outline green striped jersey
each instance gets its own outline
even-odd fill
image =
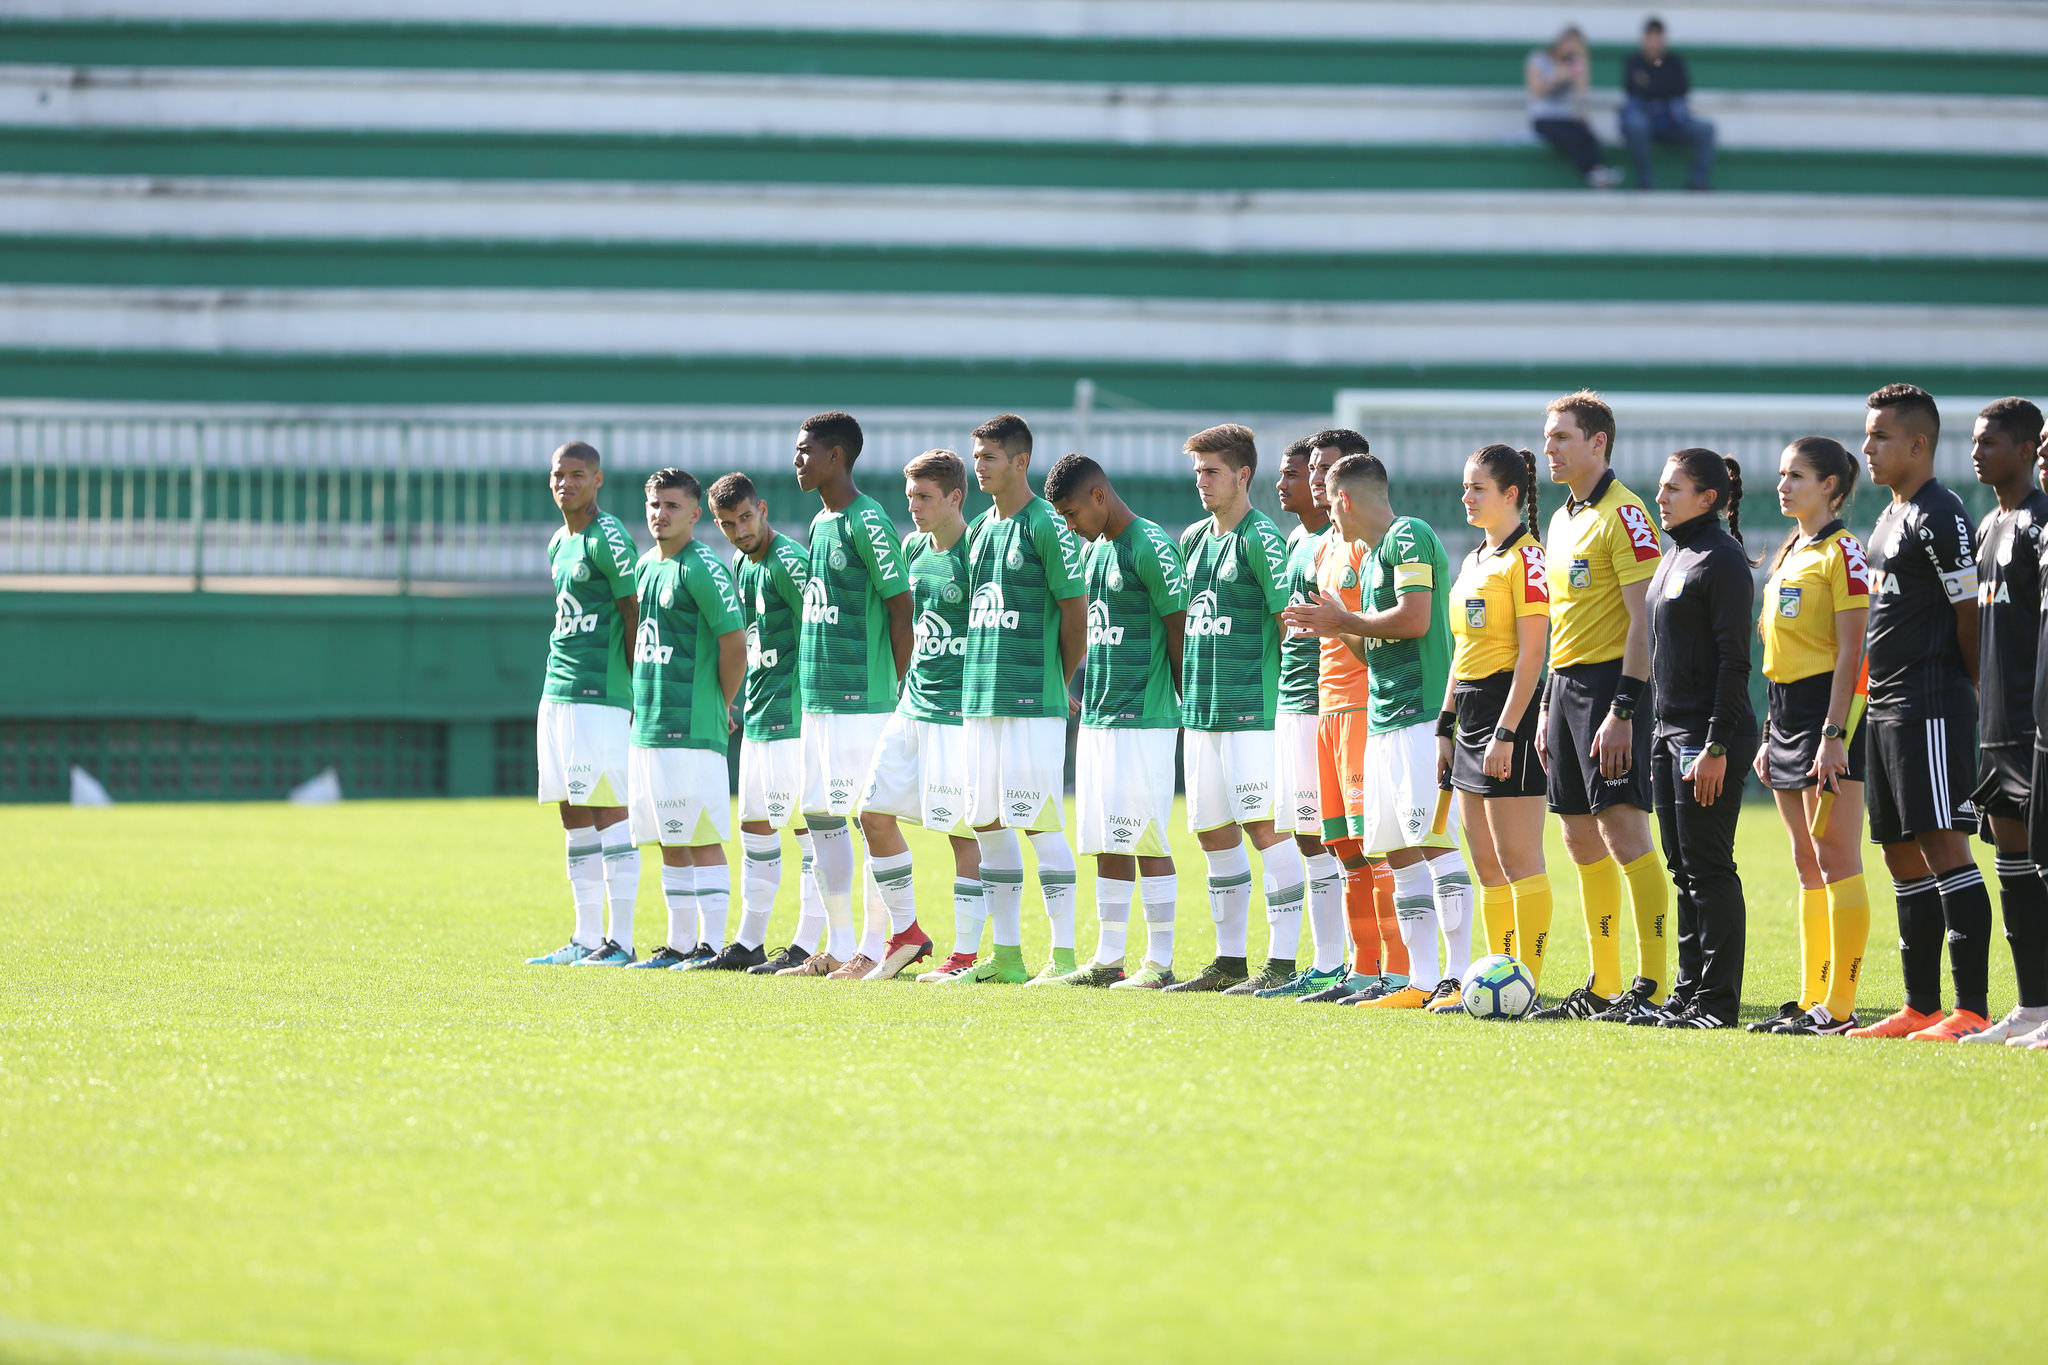
[[[599,511],[580,533],[558,528],[547,546],[556,605],[542,697],[551,700],[631,707],[631,682],[624,623],[615,601],[634,595],[637,548],[618,517]]]
[[[970,578],[966,552],[968,538],[964,532],[951,546],[939,548],[929,533],[915,533],[904,541],[904,555],[910,576],[916,647],[912,667],[905,680],[898,710],[916,719],[958,726],[961,718],[963,664],[967,646],[968,590]]]
[[[1084,675],[1082,725],[1104,728],[1177,728],[1180,723],[1179,705],[1166,648],[1166,634],[1162,618],[1186,610],[1188,599],[1186,578],[1176,546],[1159,525],[1137,517],[1116,538],[1089,543],[1084,553],[1088,604],[1088,642]]]
[[[1231,529],[1216,535],[1212,517],[1190,526],[1180,539],[1190,594],[1185,627],[1182,722],[1186,728],[1208,731],[1260,730],[1273,728],[1279,669],[1278,626],[1275,615],[1286,606],[1285,570],[1288,550],[1275,522],[1254,507]]]
[[[658,549],[643,555],[638,566],[639,625],[632,658],[633,746],[644,748],[693,748],[725,753],[728,739],[727,706],[718,675],[721,636],[743,629],[741,606],[726,568],[704,544],[691,539],[672,558],[663,559]]]
[[[1321,636],[1283,631],[1280,638],[1280,670],[1277,708],[1280,713],[1314,715],[1318,710],[1319,669],[1321,653]],[[1299,525],[1288,535],[1285,580],[1288,606],[1305,605],[1309,595],[1316,591],[1316,556],[1329,527],[1315,533]]]
[[[1361,568],[1363,605],[1367,612],[1392,611],[1401,595],[1424,590],[1432,591],[1429,629],[1422,637],[1395,640],[1367,638],[1368,735],[1403,729],[1436,717],[1443,708],[1453,645],[1449,627],[1448,600],[1452,585],[1446,552],[1432,529],[1416,517],[1396,516],[1377,545],[1368,548]]]
[[[791,738],[800,735],[800,712],[797,706],[799,639],[804,590],[809,577],[808,551],[792,538],[776,533],[759,563],[743,553],[735,557],[733,575],[747,634],[747,672],[743,692],[744,737],[759,743]]]
[[[972,584],[963,677],[963,715],[977,717],[1067,716],[1067,677],[1059,652],[1060,602],[1083,596],[1080,543],[1044,499],[1034,496],[1007,519],[989,508],[971,523],[966,537]]]
[[[897,678],[885,602],[910,588],[899,541],[889,517],[875,500],[863,493],[840,511],[821,510],[810,527],[809,565],[800,638],[800,698],[803,711],[824,714],[886,713],[895,709]]]

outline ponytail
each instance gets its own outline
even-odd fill
[[[1516,490],[1521,518],[1533,536],[1538,532],[1538,503],[1535,458],[1531,451],[1496,443],[1481,447],[1471,458],[1502,491]]]
[[[1793,440],[1786,449],[1796,463],[1804,465],[1818,481],[1834,480],[1834,488],[1830,498],[1830,511],[1838,515],[1853,496],[1859,472],[1858,462],[1839,441],[1821,436],[1809,436]],[[1771,570],[1774,574],[1800,540],[1800,529],[1795,523],[1773,560]]]
[[[1689,448],[1674,453],[1671,458],[1698,490],[1715,492],[1716,498],[1712,513],[1726,515],[1729,533],[1740,543],[1739,506],[1742,495],[1742,479],[1740,466],[1734,459],[1703,448]]]

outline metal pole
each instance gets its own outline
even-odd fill
[[[1090,429],[1096,386],[1092,379],[1084,377],[1076,380],[1074,387],[1072,427],[1073,450],[1078,453],[1087,454],[1090,441]]]
[[[198,422],[194,429],[195,440],[190,482],[190,493],[193,530],[193,588],[195,592],[204,591],[205,485],[204,453],[206,428],[204,422]]]

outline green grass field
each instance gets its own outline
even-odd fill
[[[567,894],[552,812],[500,802],[0,809],[0,1358],[15,1361],[349,1362],[1456,1358],[1652,1362],[2003,1361],[2044,1351],[2038,1225],[2048,1198],[2048,1055],[2008,1050],[1472,1021],[1204,997],[851,984],[523,967],[567,935]],[[1793,993],[1793,879],[1771,811],[1750,807],[1741,850],[1751,914],[1748,1003],[1760,1011]],[[1886,1010],[1900,998],[1889,893],[1879,875],[1865,1004]],[[1574,881],[1561,875],[1548,994],[1585,972]],[[1191,842],[1184,844],[1180,963],[1207,961],[1210,931]],[[934,934],[950,934],[950,864],[928,856],[918,880]],[[1993,1008],[2012,1003],[2003,943],[1994,950]],[[664,922],[651,889],[640,903],[643,948]],[[1026,953],[1035,966],[1046,942],[1029,896]],[[1084,863],[1081,944],[1094,941]],[[769,946],[787,936],[791,877]]]

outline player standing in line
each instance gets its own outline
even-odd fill
[[[1206,854],[1211,915],[1217,926],[1216,958],[1201,973],[1164,988],[1168,992],[1222,992],[1248,979],[1247,948],[1251,876],[1243,834],[1261,851],[1268,913],[1297,914],[1305,893],[1303,860],[1292,839],[1274,828],[1274,718],[1278,687],[1280,616],[1286,605],[1286,545],[1277,525],[1248,501],[1257,461],[1254,434],[1244,426],[1229,423],[1197,433],[1186,441],[1200,499],[1209,516],[1186,529],[1179,544],[1189,580],[1182,685],[1187,823]]]
[[[2012,1011],[1964,1041],[1998,1044],[2048,1025],[2048,890],[2030,853],[2028,821],[2033,787],[2034,695],[2040,626],[2042,530],[2048,522],[2048,498],[2035,483],[2035,459],[2043,422],[2039,408],[2024,399],[2006,398],[1988,405],[1976,418],[1971,459],[1978,480],[1996,489],[1998,504],[1979,525],[1979,784],[1973,796],[1986,838],[1993,842],[2006,934],[2014,961],[2018,1000]]]
[[[767,975],[800,964],[820,945],[826,922],[813,871],[812,842],[799,810],[802,787],[800,725],[797,692],[798,642],[804,591],[809,577],[808,552],[801,544],[771,528],[768,507],[747,475],[731,472],[712,484],[706,499],[722,533],[739,552],[732,569],[746,631],[747,676],[743,687],[739,809],[743,854],[741,922],[734,942],[744,947],[760,947],[779,891],[782,869],[780,831],[789,827],[801,851],[798,924],[789,945],[745,970]]]
[[[1976,678],[1979,619],[1975,547],[1964,504],[1932,474],[1940,419],[1933,397],[1913,385],[1892,384],[1869,396],[1863,449],[1873,482],[1893,492],[1874,528],[1869,551],[1874,588],[1867,630],[1871,772],[1866,791],[1872,840],[1882,845],[1896,895],[1906,1000],[1903,1008],[1882,1021],[1850,1031],[1849,1036],[1953,1041],[1987,1026],[1991,903],[1968,846],[1978,820],[1966,781],[1975,771]],[[1940,1008],[1943,936],[1947,936],[1958,1009],[1949,1017]]]
[[[1552,895],[1543,855],[1545,772],[1536,754],[1536,696],[1547,653],[1550,607],[1546,560],[1536,536],[1538,497],[1534,455],[1495,443],[1477,451],[1465,464],[1462,498],[1468,523],[1482,530],[1484,541],[1465,558],[1450,596],[1450,620],[1456,643],[1438,731],[1439,767],[1459,794],[1461,818],[1479,881],[1484,953],[1519,957],[1539,985],[1552,911]]]
[[[1156,989],[1171,985],[1177,879],[1168,830],[1174,796],[1174,746],[1180,719],[1178,696],[1188,589],[1178,550],[1161,527],[1132,513],[1094,460],[1070,453],[1053,466],[1044,482],[1045,496],[1084,547],[1088,629],[1081,721],[1076,754],[1076,806],[1079,853],[1097,856],[1098,945],[1091,963],[1058,980],[1074,986]],[[1145,966],[1128,978],[1124,967],[1130,910],[1134,896],[1141,899],[1148,933]]]
[[[1309,967],[1297,968],[1302,915],[1268,904],[1269,956],[1260,974],[1224,993],[1252,993],[1262,998],[1301,997],[1339,985],[1345,980],[1344,870],[1323,844],[1317,757],[1320,639],[1309,633],[1289,630],[1281,635],[1279,689],[1275,722],[1275,828],[1293,835],[1303,856],[1313,956]],[[1300,524],[1288,534],[1285,578],[1289,606],[1305,605],[1314,594],[1317,559],[1330,526],[1329,512],[1314,496],[1313,448],[1308,437],[1289,444],[1282,453],[1276,487],[1281,509],[1296,516]]]
[[[1365,757],[1370,696],[1368,667],[1342,640],[1332,635],[1320,641],[1318,681],[1317,780],[1323,842],[1340,863],[1344,878],[1342,908],[1356,951],[1355,967],[1339,982],[1299,997],[1305,1003],[1353,1003],[1407,986],[1409,963],[1395,907],[1392,872],[1383,860],[1367,860],[1361,841],[1364,827]],[[1361,542],[1348,540],[1333,525],[1318,548],[1314,592],[1309,601],[1329,602],[1353,614],[1364,611],[1361,574],[1366,548]],[[1330,506],[1327,472],[1348,455],[1370,453],[1368,440],[1354,430],[1330,429],[1311,437],[1311,493],[1327,516]]]
[[[1326,476],[1332,516],[1342,536],[1368,547],[1361,567],[1363,611],[1354,615],[1323,600],[1287,611],[1288,626],[1342,639],[1369,666],[1368,742],[1366,747],[1363,848],[1389,863],[1395,880],[1396,909],[1410,964],[1408,984],[1357,1003],[1363,1008],[1402,1009],[1455,1001],[1470,960],[1470,875],[1457,845],[1455,810],[1448,814],[1443,832],[1431,829],[1438,801],[1437,720],[1449,684],[1452,644],[1445,597],[1450,578],[1447,555],[1429,525],[1392,509],[1387,471],[1376,457],[1363,453],[1341,459]],[[1446,955],[1439,970],[1439,929]]]
[[[627,765],[632,702],[628,644],[638,627],[635,578],[637,549],[622,522],[596,505],[603,478],[598,450],[574,440],[559,447],[550,458],[550,491],[565,521],[547,547],[557,606],[537,720],[538,800],[557,803],[566,837],[567,871],[576,916],[571,941],[553,952],[527,959],[529,965],[624,965],[634,960],[631,921],[639,876],[639,860],[627,820]],[[612,938],[604,934],[607,892],[613,912]]]
[[[882,731],[859,809],[874,878],[890,918],[891,932],[879,961],[864,980],[889,980],[932,952],[931,938],[917,923],[911,854],[898,825],[899,817],[948,835],[955,863],[955,933],[971,945],[978,944],[984,911],[977,847],[965,819],[965,752],[961,724],[961,680],[970,579],[962,513],[966,484],[965,465],[953,450],[927,450],[905,466],[906,498],[916,532],[903,543],[915,619],[915,656],[896,709]]]
[[[2048,878],[2048,746],[2048,702],[2048,647],[2048,638],[2037,643],[2036,668],[2033,683],[2035,738],[2031,791],[2041,797],[2030,802],[2028,827],[2030,854],[2042,878]],[[2048,1022],[2026,1033],[2014,1032],[2005,1039],[2008,1045],[2048,1050]],[[2048,487],[2048,431],[2044,431],[2037,445],[2037,479]],[[2042,625],[2043,636],[2048,636],[2048,595],[2044,595]],[[2044,537],[2044,553],[2048,553],[2048,537]]]
[[[633,653],[633,716],[628,779],[633,843],[660,846],[668,929],[666,945],[637,966],[656,969],[713,966],[736,971],[763,961],[759,937],[752,948],[722,952],[729,907],[730,877],[723,842],[731,833],[726,754],[732,705],[747,671],[744,622],[730,576],[710,549],[691,535],[701,514],[701,489],[691,474],[665,467],[647,480],[646,520],[657,544],[637,565],[639,619]]]
[[[1549,809],[1562,817],[1565,848],[1577,867],[1592,970],[1587,984],[1531,1018],[1624,1020],[1666,997],[1668,881],[1649,837],[1651,717],[1636,715],[1648,702],[1649,645],[1646,587],[1662,554],[1658,534],[1642,501],[1616,479],[1610,467],[1615,431],[1613,411],[1598,395],[1583,389],[1549,404],[1545,426],[1545,449],[1551,480],[1568,486],[1571,496],[1552,517],[1546,552],[1552,598],[1551,671],[1539,718],[1538,753],[1545,765]],[[1637,933],[1637,976],[1625,992],[1621,989],[1619,915],[1624,881]]]
[[[867,780],[877,741],[895,707],[899,683],[912,664],[914,642],[909,579],[893,523],[879,504],[856,488],[851,472],[865,442],[857,420],[835,410],[806,419],[800,428],[794,464],[800,489],[817,492],[824,507],[812,521],[799,653],[803,793],[800,803],[813,836],[815,869],[827,917],[827,947],[777,974],[858,979],[878,965],[875,956],[858,953],[851,911],[855,864],[852,836],[846,823]]]
[[[1780,550],[1765,587],[1759,624],[1768,694],[1765,742],[1755,770],[1772,792],[1791,845],[1800,891],[1801,994],[1771,1018],[1746,1025],[1752,1031],[1834,1036],[1857,1027],[1854,1006],[1870,921],[1861,849],[1866,745],[1862,688],[1864,635],[1870,600],[1870,578],[1863,546],[1844,529],[1839,513],[1851,500],[1857,475],[1856,461],[1840,443],[1821,436],[1795,439],[1780,456],[1778,507],[1797,524]],[[1825,794],[1834,795],[1819,835],[1812,833]]]
[[[1021,947],[1022,858],[1016,830],[1024,830],[1036,853],[1041,894],[1051,929],[1052,953],[1037,978],[1054,979],[1074,972],[1074,858],[1064,835],[1064,776],[1069,682],[1085,659],[1087,627],[1080,544],[1045,500],[1033,494],[1027,478],[1032,445],[1031,431],[1020,416],[1002,413],[973,431],[976,482],[995,502],[972,523],[966,535],[972,583],[962,690],[969,818],[980,846],[980,865],[994,941],[992,958],[948,975],[945,980],[1021,982],[1028,978]]]

